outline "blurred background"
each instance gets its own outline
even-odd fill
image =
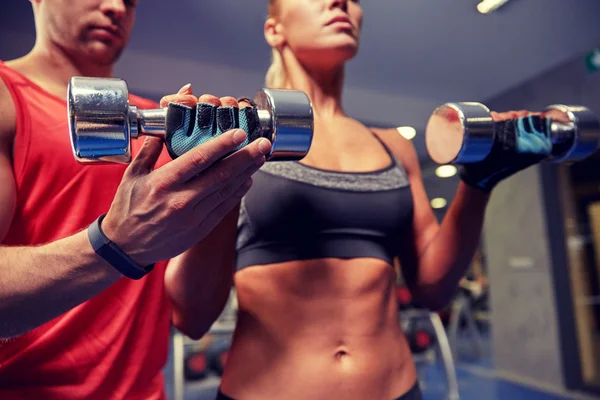
[[[425,319],[424,328],[412,327],[416,355],[422,358],[420,373],[426,399],[456,397],[456,389],[461,398],[600,398],[600,274],[597,266],[600,247],[600,187],[599,156],[574,165],[545,164],[533,167],[498,185],[488,208],[481,251],[454,303],[445,311],[434,316],[411,305],[405,293],[398,291],[399,302],[414,319]],[[581,104],[600,114],[600,0],[452,0],[362,1],[365,18],[360,51],[346,72],[345,112],[370,126],[397,128],[399,133],[413,141],[421,162],[426,188],[437,216],[441,221],[458,183],[455,167],[438,167],[427,155],[423,131],[432,109],[445,102],[478,101],[497,111],[516,109],[540,110],[551,103]],[[141,0],[131,41],[117,65],[114,75],[127,80],[131,92],[157,100],[191,82],[196,93],[252,97],[264,85],[264,75],[270,62],[270,49],[262,38],[267,1]],[[165,368],[170,399],[209,399],[218,385],[219,366],[226,361],[226,342],[235,313],[235,295],[213,332],[195,343],[175,333],[170,362]],[[0,59],[7,60],[24,55],[33,45],[35,35],[31,6],[27,0],[9,1],[0,4]],[[437,316],[444,327],[435,330]]]

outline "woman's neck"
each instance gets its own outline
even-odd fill
[[[342,104],[342,96],[344,76],[344,65],[333,68],[316,68],[310,69],[300,64],[294,56],[283,57],[287,68],[287,88],[305,92],[310,98],[315,116],[317,118],[327,119],[344,115]]]

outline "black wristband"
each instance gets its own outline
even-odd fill
[[[154,263],[146,267],[142,267],[137,264],[114,243],[105,235],[101,228],[101,224],[106,214],[102,214],[98,219],[88,227],[88,237],[94,251],[107,262],[125,276],[131,279],[137,280],[143,277],[154,268]]]

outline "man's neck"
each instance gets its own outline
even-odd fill
[[[64,97],[70,78],[74,76],[101,77],[112,77],[113,65],[99,65],[88,62],[79,62],[70,57],[61,49],[51,46],[43,46],[36,44],[32,50],[25,56],[19,59],[6,63],[48,92],[59,97]]]
[[[64,84],[65,88],[71,76],[104,77],[111,77],[113,72],[113,65],[100,65],[92,63],[82,57],[78,59],[71,57],[62,49],[56,46],[48,45],[36,45],[29,54],[36,63],[44,72],[48,76],[57,82]]]

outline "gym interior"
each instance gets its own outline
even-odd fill
[[[411,344],[424,399],[600,399],[600,151],[582,160],[574,163],[543,162],[505,180],[494,191],[486,212],[481,246],[449,305],[440,311],[432,312],[414,302],[399,273],[397,285],[398,318]],[[491,110],[541,110],[552,104],[583,105],[600,117],[600,2],[596,0],[457,0],[453,1],[361,1],[365,16],[360,53],[346,71],[345,111],[368,126],[397,129],[398,133],[411,140],[418,154],[427,193],[436,216],[440,222],[451,204],[459,179],[459,167],[438,164],[428,155],[424,132],[429,115],[441,104],[460,101],[481,102]],[[141,0],[131,41],[115,67],[115,75],[126,80],[132,92],[156,100],[191,81],[198,92],[247,97],[262,87],[271,52],[262,37],[267,2],[224,0],[205,2],[190,0]],[[219,385],[236,321],[237,297],[234,287],[227,305],[209,333],[195,341],[173,328],[169,358],[164,370],[168,400],[213,400]],[[10,1],[0,5],[0,60],[19,56],[32,46],[35,34],[28,1]],[[178,41],[173,38],[187,38],[195,44]],[[231,29],[221,29],[225,18]]]

